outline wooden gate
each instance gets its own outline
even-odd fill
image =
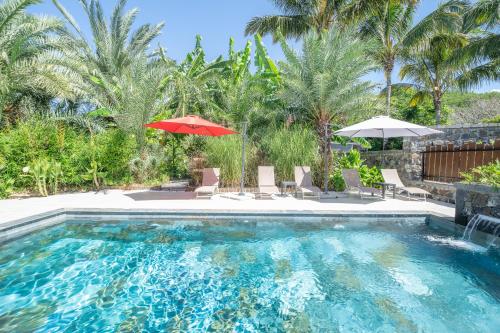
[[[463,179],[461,173],[469,170],[475,167],[488,164],[492,162],[500,159],[500,139],[497,139],[494,143],[488,144],[471,142],[465,143],[459,147],[452,144],[429,146],[426,147],[426,151],[422,153],[422,175],[424,180],[428,180],[444,182],[456,182]]]

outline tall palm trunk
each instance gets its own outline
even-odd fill
[[[440,126],[441,124],[441,113],[442,99],[443,93],[439,86],[437,84],[434,89],[432,94],[433,98],[433,103],[435,111],[436,122],[436,126]]]
[[[386,110],[387,116],[389,116],[391,111],[391,106],[392,86],[392,68],[390,69],[385,71],[386,85]]]
[[[329,162],[331,159],[330,133],[330,119],[323,113],[319,118],[316,123],[316,129],[318,136],[320,139],[320,153],[323,158],[323,168],[324,172],[323,179],[323,184],[324,192],[327,193],[328,191],[329,174],[330,168]]]
[[[435,111],[436,121],[436,126],[440,126],[441,122],[441,96],[437,95],[439,94],[434,94],[433,102]]]

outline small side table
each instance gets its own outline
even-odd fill
[[[280,191],[281,189],[281,196],[285,196],[288,188],[293,189],[295,192],[295,198],[297,195],[297,186],[296,182],[292,181],[282,181]]]
[[[378,185],[382,187],[382,196],[385,200],[386,195],[386,191],[391,189],[392,187],[393,197],[394,198],[395,198],[396,192],[396,185],[392,183],[380,182],[375,182],[374,185]]]

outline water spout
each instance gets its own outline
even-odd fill
[[[475,232],[481,226],[483,230],[492,230],[491,235],[492,233],[492,237],[488,244],[488,248],[494,245],[498,237],[500,237],[500,219],[498,218],[480,214],[475,214],[468,223],[465,229],[462,239],[465,240],[470,241],[472,236]]]

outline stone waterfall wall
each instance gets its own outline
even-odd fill
[[[475,214],[481,214],[495,217],[500,219],[500,190],[492,188],[493,187],[479,184],[467,184],[457,183],[456,186],[457,190],[456,199],[456,207],[455,222],[464,225],[466,225]]]

